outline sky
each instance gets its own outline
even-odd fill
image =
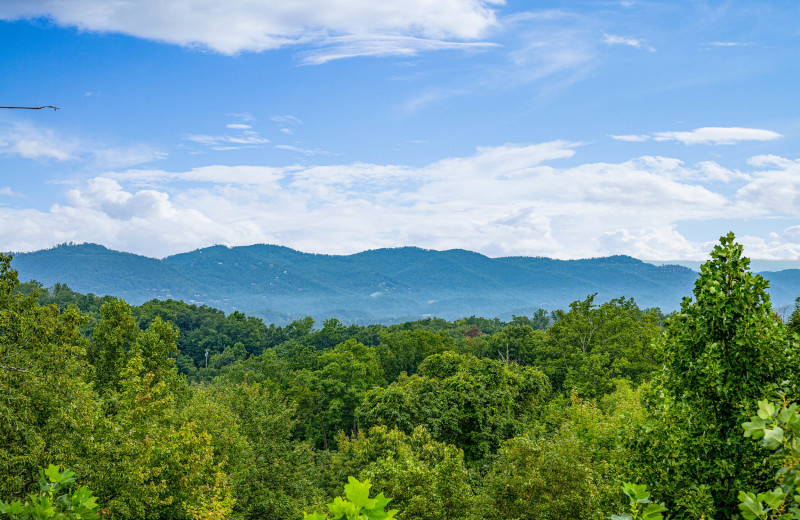
[[[0,5],[0,106],[59,106],[59,110],[0,110],[0,250],[22,252],[82,241],[158,258],[211,245],[277,244],[312,253],[347,254],[382,247],[462,248],[493,256],[543,256],[566,259],[624,254],[647,260],[703,260],[721,235],[733,230],[750,258],[800,260],[800,3],[795,0],[562,0],[293,0],[289,2],[242,0],[1,0]]]

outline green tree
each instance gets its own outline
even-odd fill
[[[198,387],[193,388],[192,399],[182,411],[183,422],[196,424],[198,429],[208,434],[214,449],[214,464],[226,468],[230,475],[231,494],[237,498],[232,510],[237,518],[272,520],[300,518],[302,510],[321,502],[322,498],[312,451],[307,443],[293,442],[291,438],[295,422],[294,405],[288,402],[280,392],[258,384],[241,383]]]
[[[540,366],[550,378],[555,389],[565,391],[575,388],[581,396],[588,397],[600,396],[613,390],[616,378],[625,378],[637,384],[645,380],[658,367],[651,346],[660,333],[659,321],[660,313],[656,310],[642,311],[632,299],[620,298],[598,305],[593,302],[596,295],[590,295],[585,300],[573,302],[567,312],[559,310],[553,313],[555,323],[545,331],[546,340],[529,346],[525,361],[535,366]]]
[[[800,296],[795,301],[795,306],[794,310],[790,316],[787,326],[788,330],[793,333],[800,334]]]
[[[79,330],[84,319],[74,307],[62,313],[53,305],[39,306],[34,295],[22,296],[18,291],[17,273],[10,268],[11,256],[0,254],[0,495],[10,497],[29,492],[38,480],[38,469],[53,463],[64,463],[79,469],[88,459],[90,438],[97,424],[99,412],[88,383],[84,378],[90,370],[86,360],[86,341]]]
[[[638,472],[636,480],[648,483],[656,495],[664,498],[676,518],[729,518],[737,514],[738,490],[754,488],[769,475],[770,467],[761,465],[762,457],[753,444],[742,436],[740,424],[750,416],[754,402],[785,381],[798,382],[798,346],[785,332],[784,326],[773,314],[767,293],[768,281],[748,271],[749,259],[742,257],[742,248],[729,233],[713,249],[710,260],[703,264],[693,292],[695,301],[685,297],[678,313],[668,320],[661,343],[665,368],[648,402],[653,418],[651,426],[625,436],[632,442],[633,466]]]
[[[392,503],[403,518],[418,520],[452,520],[465,518],[472,505],[473,499],[468,469],[464,466],[463,452],[454,446],[434,441],[429,432],[419,426],[408,435],[396,429],[391,430],[384,426],[375,426],[355,440],[341,436],[338,442],[338,451],[331,457],[330,464],[331,482],[338,482],[348,475],[355,475],[361,480],[368,479],[374,483],[375,490],[394,497]]]
[[[426,329],[411,330],[383,331],[379,333],[380,343],[376,349],[380,357],[382,366],[387,380],[391,382],[396,380],[402,372],[411,375],[416,372],[420,363],[430,355],[450,350],[455,350],[455,344],[450,336],[443,331],[433,332]]]
[[[437,441],[455,445],[464,450],[467,462],[475,462],[493,453],[501,441],[523,433],[526,424],[537,414],[537,407],[550,392],[550,386],[545,375],[535,369],[488,359],[479,359],[474,356],[445,352],[429,356],[419,367],[419,373],[399,380],[385,388],[376,388],[368,392],[359,410],[359,416],[365,426],[384,425],[401,430],[409,434],[419,425],[424,426]]]

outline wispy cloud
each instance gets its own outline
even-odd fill
[[[324,150],[314,149],[308,149],[296,146],[290,145],[286,145],[283,144],[279,145],[275,145],[274,148],[283,150],[296,152],[305,155],[309,156],[316,155],[333,155],[332,153]]]
[[[302,121],[298,118],[292,115],[275,115],[270,118],[272,121],[284,124],[301,125]]]
[[[650,139],[650,135],[628,134],[623,135],[609,135],[612,139],[621,141],[630,142],[642,142],[646,141]]]
[[[254,130],[252,124],[247,124],[256,120],[251,114],[227,114],[246,122],[230,123],[225,126],[229,129],[239,131],[235,134],[212,135],[204,134],[191,134],[184,137],[185,140],[199,144],[209,148],[215,151],[227,151],[238,150],[246,148],[255,148],[262,147],[270,143],[270,140],[261,136],[259,132]]]
[[[734,144],[743,141],[770,141],[783,137],[778,133],[770,130],[736,127],[704,127],[689,131],[657,132],[653,134],[655,141],[668,141],[675,140],[687,145],[702,144],[720,145],[725,144]]]
[[[341,59],[370,56],[374,57],[395,56],[415,56],[422,52],[441,50],[458,50],[473,51],[499,46],[491,42],[460,42],[404,36],[389,35],[372,37],[359,35],[360,36],[335,37],[328,39],[328,45],[298,53],[298,57],[303,64],[312,65],[318,65]]]
[[[17,192],[16,192],[6,185],[5,187],[0,187],[0,195],[8,196],[13,197],[21,196],[21,194]]]
[[[165,158],[167,154],[149,145],[140,143],[124,146],[118,146],[91,138],[84,138],[72,135],[65,135],[56,131],[26,123],[12,123],[5,127],[0,127],[0,155],[16,156],[37,161],[80,162],[91,163],[97,166],[109,168],[127,167]]]
[[[614,46],[615,45],[621,45],[633,47],[637,49],[647,50],[652,52],[656,49],[649,45],[642,39],[631,38],[609,34],[604,34],[603,42],[608,45]]]
[[[752,43],[741,42],[729,41],[715,41],[709,43],[710,46],[717,47],[737,47],[748,46]]]
[[[745,141],[769,141],[781,138],[781,134],[770,130],[738,127],[703,127],[690,131],[677,131],[655,132],[648,134],[609,135],[612,139],[630,142],[642,142],[650,140],[661,141],[677,141],[687,145],[703,144],[708,145],[730,145]]]

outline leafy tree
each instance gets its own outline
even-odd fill
[[[499,449],[496,462],[484,480],[484,486],[473,519],[502,520],[512,518],[520,520],[556,520],[565,518],[600,519],[606,518],[599,501],[600,487],[604,484],[585,446],[574,434],[563,432],[555,436],[541,439],[525,435],[505,441]]]
[[[789,320],[787,324],[787,329],[793,333],[800,334],[800,296],[795,301],[795,306],[794,310],[790,316]]]
[[[394,496],[393,505],[399,510],[401,517],[418,520],[445,520],[465,518],[471,507],[473,500],[469,474],[464,464],[463,453],[454,446],[434,441],[429,432],[419,426],[408,435],[396,429],[391,430],[384,426],[376,426],[358,438],[348,439],[342,435],[338,441],[338,451],[331,457],[330,464],[331,482],[341,481],[344,475],[355,475],[361,480],[367,479],[374,483],[375,490]]]
[[[391,382],[396,381],[400,374],[404,372],[408,375],[415,373],[420,363],[430,355],[455,349],[455,344],[450,336],[443,331],[433,332],[423,329],[413,330],[383,331],[379,333],[380,344],[376,349],[380,357],[381,364],[387,380]]]
[[[613,390],[616,378],[626,378],[637,384],[645,380],[657,367],[651,345],[660,333],[659,322],[660,313],[656,310],[642,311],[632,299],[620,298],[598,305],[593,302],[596,295],[590,295],[585,300],[573,302],[567,312],[559,310],[553,312],[554,324],[546,330],[546,340],[529,345],[525,362],[541,367],[550,378],[556,390],[568,390],[574,387],[582,397],[600,396]]]
[[[376,388],[368,392],[358,413],[365,426],[382,425],[399,429],[410,434],[416,426],[423,425],[437,441],[455,445],[464,450],[467,461],[474,462],[487,456],[496,450],[501,441],[522,433],[526,423],[535,415],[537,407],[550,392],[550,386],[545,375],[532,368],[448,352],[429,356],[419,367],[419,373],[399,380],[385,388]]]
[[[331,350],[320,354],[316,363],[319,368],[315,370],[303,369],[294,372],[287,392],[298,404],[298,412],[304,432],[302,437],[313,440],[314,444],[327,450],[335,441],[335,433],[341,431],[357,436],[359,428],[355,412],[366,392],[385,383],[378,356],[374,347],[367,347],[354,339],[350,339]]]
[[[677,518],[696,518],[703,514],[708,518],[729,518],[738,513],[737,491],[751,489],[768,478],[769,466],[761,466],[761,456],[754,445],[742,436],[740,424],[750,416],[753,402],[784,381],[796,384],[798,371],[798,346],[785,332],[783,324],[774,317],[766,290],[768,284],[763,278],[748,271],[749,259],[742,257],[742,248],[729,233],[713,249],[710,260],[703,265],[694,289],[694,301],[685,297],[678,313],[668,320],[661,342],[665,368],[648,402],[653,418],[652,424],[627,436],[632,445],[634,472],[639,482],[645,482],[664,499]]]
[[[194,388],[192,399],[182,411],[182,421],[197,424],[198,429],[208,434],[214,449],[214,464],[226,468],[230,476],[230,492],[236,499],[232,512],[239,518],[266,520],[299,518],[303,509],[322,501],[313,454],[307,443],[292,442],[291,435],[295,424],[294,405],[286,401],[281,393],[258,384],[230,384]]]
[[[54,306],[39,306],[33,295],[23,297],[19,292],[16,272],[10,268],[10,256],[0,254],[0,496],[17,496],[29,490],[37,482],[38,469],[54,462],[64,462],[75,468],[85,463],[91,435],[98,421],[99,410],[93,398],[90,386],[84,378],[89,370],[86,360],[86,341],[81,334],[80,327],[84,320],[74,307],[62,313]]]
[[[628,452],[618,444],[618,433],[623,424],[641,424],[644,418],[637,393],[624,384],[613,393],[605,397],[601,406],[590,400],[582,400],[574,392],[568,405],[556,405],[553,411],[562,422],[541,421],[531,431],[502,443],[492,467],[485,477],[472,518],[500,519],[560,519],[564,518],[605,519],[607,511],[614,510],[619,506],[617,493],[612,493],[619,478],[618,469],[620,461],[628,458]],[[552,430],[541,428],[552,425]]]

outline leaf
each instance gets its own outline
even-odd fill
[[[374,508],[376,501],[373,499],[369,499],[369,491],[371,487],[369,479],[365,479],[363,483],[359,481],[355,478],[351,476],[347,478],[349,483],[344,486],[346,498],[351,502],[359,509],[364,508],[370,510]]]
[[[320,513],[316,513],[308,514],[304,512],[304,515],[303,520],[327,520],[327,515]]]
[[[773,491],[769,491],[758,495],[758,499],[764,501],[767,506],[774,510],[778,509],[783,502],[787,494],[783,492],[780,487],[776,487]]]
[[[50,464],[46,470],[44,470],[44,473],[51,483],[56,483],[61,481],[61,474],[59,471],[59,467],[54,465]]]
[[[759,400],[758,403],[759,409],[757,413],[758,416],[763,419],[770,419],[775,411],[775,406],[770,402],[766,400]]]
[[[763,443],[766,448],[774,450],[781,446],[784,439],[784,432],[782,428],[778,426],[773,427],[775,428],[768,429],[764,429],[764,436]]]
[[[782,423],[786,424],[790,421],[793,416],[796,416],[797,405],[794,403],[789,406],[784,408],[779,412],[778,417]]]
[[[650,495],[644,484],[640,485],[626,482],[622,484],[623,491],[630,499],[631,503],[645,504],[650,503],[649,497]]]
[[[763,506],[756,496],[752,493],[746,493],[742,491],[739,495],[740,504],[738,506],[742,513],[742,516],[747,520],[758,520],[763,519],[768,512]]]
[[[766,425],[766,420],[759,417],[752,417],[750,422],[746,422],[742,424],[744,431],[744,437],[751,437],[757,440],[764,436],[763,430]]]
[[[659,520],[663,519],[663,512],[667,511],[667,508],[662,504],[657,503],[647,506],[644,510],[642,516],[642,520]]]

